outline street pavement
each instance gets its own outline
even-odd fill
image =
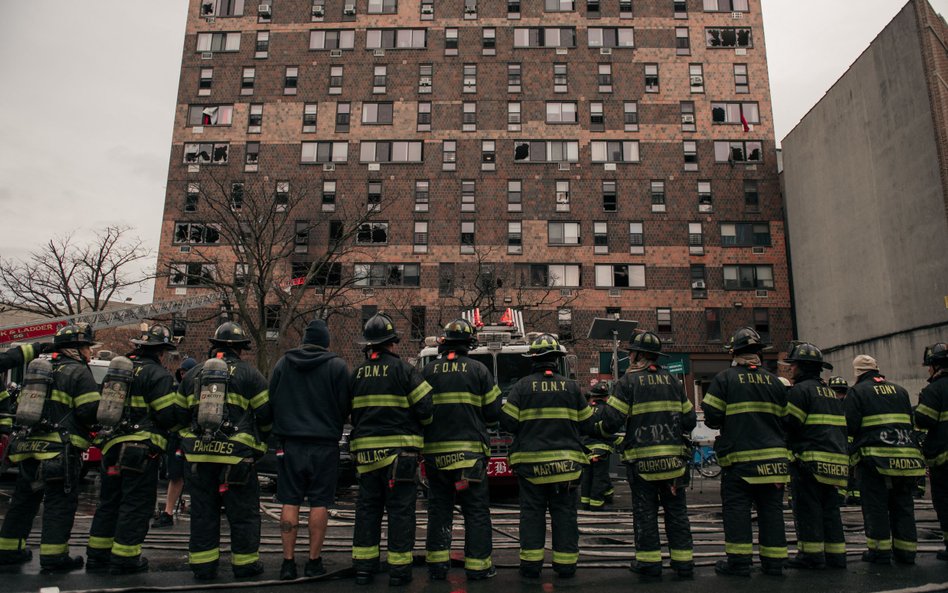
[[[718,480],[698,478],[688,490],[697,566],[695,581],[678,581],[669,570],[660,581],[642,581],[627,569],[634,552],[628,485],[616,478],[616,500],[606,512],[580,511],[580,568],[575,579],[564,580],[554,576],[548,564],[541,579],[525,580],[518,575],[517,505],[516,492],[496,492],[491,514],[494,527],[494,561],[499,575],[490,581],[467,583],[461,566],[463,533],[460,517],[456,517],[454,556],[456,565],[446,582],[429,582],[423,565],[426,519],[423,500],[419,499],[415,581],[400,589],[406,592],[458,593],[502,590],[550,593],[557,590],[639,591],[751,591],[758,593],[832,591],[843,593],[891,591],[911,587],[926,587],[920,591],[948,590],[948,563],[935,560],[935,552],[944,546],[928,497],[916,502],[920,545],[919,561],[915,567],[867,565],[858,559],[865,545],[860,509],[846,506],[843,514],[850,557],[848,570],[796,571],[788,569],[784,578],[769,577],[756,571],[749,579],[715,576],[712,563],[724,557]],[[279,510],[271,491],[264,489],[261,504],[263,520],[261,554],[267,572],[252,581],[235,582],[231,575],[226,553],[229,541],[224,520],[220,577],[213,585],[194,583],[186,564],[189,515],[179,515],[173,528],[151,530],[143,548],[151,563],[151,572],[141,575],[113,576],[76,571],[67,575],[39,575],[38,550],[39,519],[28,542],[36,555],[29,565],[0,574],[0,591],[39,591],[41,587],[58,587],[60,591],[185,590],[240,589],[252,591],[270,591],[278,585],[281,591],[389,591],[386,574],[378,575],[371,585],[355,586],[349,570],[355,496],[355,489],[340,490],[337,507],[332,512],[324,553],[329,578],[288,583],[275,582],[281,560]],[[94,509],[98,486],[94,473],[83,483],[80,507],[72,537],[72,554],[84,554],[84,545]],[[11,475],[0,478],[0,513],[5,513],[14,482]],[[306,530],[302,527],[296,553],[301,575],[306,556]],[[788,540],[794,541],[792,515],[786,514]]]

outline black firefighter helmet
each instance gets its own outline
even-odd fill
[[[443,329],[442,339],[442,343],[456,343],[464,344],[471,346],[476,340],[475,330],[471,323],[462,318],[458,318],[445,325]]]
[[[787,357],[781,362],[782,364],[799,363],[804,363],[817,364],[828,370],[832,370],[833,366],[829,363],[824,361],[821,350],[811,343],[805,342],[801,342],[794,345]]]
[[[529,347],[529,351],[522,356],[539,359],[560,357],[565,355],[556,337],[550,334],[541,334],[532,341]]]
[[[742,327],[735,332],[728,342],[728,350],[734,354],[746,352],[762,352],[766,347],[759,333],[752,328],[748,327]]]
[[[131,343],[139,347],[156,348],[171,350],[175,350],[176,346],[172,341],[172,336],[170,331],[164,326],[160,324],[155,324],[144,331],[139,339],[130,339]]]
[[[925,366],[941,366],[948,362],[948,344],[944,343],[937,343],[926,348],[924,353],[923,364]]]
[[[235,349],[249,349],[251,344],[251,340],[237,323],[228,321],[220,325],[216,330],[213,337],[209,339],[210,343],[215,346],[229,347]]]
[[[53,338],[53,347],[57,349],[60,348],[76,348],[84,346],[92,346],[96,345],[93,328],[87,323],[68,324],[57,331]]]
[[[610,393],[610,381],[602,380],[595,384],[587,391],[587,399],[601,398],[608,397]]]
[[[662,340],[655,334],[651,332],[636,333],[630,341],[628,348],[629,352],[640,352],[667,357],[668,355],[662,352]]]
[[[837,376],[831,376],[828,382],[828,386],[834,391],[841,393],[846,393],[849,387],[848,383],[843,377]]]
[[[362,345],[372,346],[385,344],[391,342],[397,343],[401,340],[395,329],[394,323],[390,317],[383,313],[377,313],[366,321],[363,330],[363,339],[357,342]]]

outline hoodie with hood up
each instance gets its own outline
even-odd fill
[[[342,435],[344,424],[349,414],[349,371],[345,362],[336,354],[321,347],[307,344],[299,348],[287,351],[273,369],[270,380],[270,401],[274,411],[274,434],[281,438],[337,445]]]

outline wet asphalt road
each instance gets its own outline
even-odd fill
[[[787,576],[775,579],[756,572],[750,579],[716,576],[711,567],[715,560],[723,558],[723,540],[717,480],[697,480],[688,491],[698,568],[695,581],[680,582],[668,570],[661,581],[642,582],[626,569],[634,551],[628,485],[616,480],[616,503],[605,513],[580,512],[580,571],[574,580],[560,580],[547,568],[540,580],[521,580],[517,571],[517,513],[515,492],[498,492],[491,512],[495,529],[493,558],[499,575],[488,582],[466,583],[462,567],[453,569],[447,582],[429,582],[423,565],[425,521],[424,502],[419,502],[415,581],[399,590],[407,592],[460,593],[499,590],[550,593],[557,590],[642,591],[728,591],[809,592],[813,591],[874,592],[929,585],[928,590],[948,590],[948,563],[935,560],[934,553],[943,546],[929,499],[916,501],[920,545],[919,564],[913,567],[881,567],[860,562],[857,555],[865,546],[860,509],[848,506],[843,513],[851,562],[847,571],[786,571]],[[209,586],[195,584],[186,565],[189,516],[180,514],[173,529],[151,530],[143,548],[152,565],[149,574],[115,577],[78,571],[65,575],[39,575],[38,557],[23,567],[0,575],[0,591],[37,591],[42,587],[57,587],[62,591],[83,591],[112,589],[152,590],[156,588],[210,590]],[[356,586],[347,574],[354,512],[355,490],[342,490],[331,520],[324,553],[327,569],[337,577],[318,582],[281,583],[270,581],[276,578],[281,560],[278,520],[280,507],[272,500],[272,492],[265,490],[261,500],[263,520],[261,555],[268,572],[250,582],[234,583],[227,563],[227,529],[224,521],[220,577],[213,588],[270,591],[278,585],[280,591],[389,591],[386,574],[378,575],[370,586]],[[83,484],[80,508],[71,540],[73,554],[84,554],[84,545],[94,509],[98,485],[93,473]],[[12,475],[0,477],[0,514],[5,514],[13,484]],[[305,555],[305,535],[298,544],[297,557],[301,571]],[[38,519],[28,542],[38,555]],[[793,517],[786,512],[788,539],[793,540]],[[455,549],[463,538],[459,520],[455,523]]]

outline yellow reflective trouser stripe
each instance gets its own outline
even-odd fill
[[[804,411],[794,404],[789,402],[787,405],[787,410],[788,414],[798,419],[802,423],[806,422],[807,415]]]
[[[412,553],[411,551],[405,552],[394,552],[389,549],[387,556],[387,561],[389,565],[398,566],[411,565],[413,561]]]
[[[89,403],[93,403],[99,401],[101,397],[99,392],[93,391],[77,396],[73,399],[73,403],[74,407],[78,407]]]
[[[759,546],[759,553],[761,557],[768,558],[788,558],[788,550],[786,546],[780,547]]]
[[[352,547],[352,558],[355,560],[370,560],[378,558],[380,554],[378,545],[368,547]]]
[[[431,442],[425,441],[424,445],[423,452],[432,454],[454,452],[464,452],[489,453],[489,447],[482,442],[478,441],[449,441]]]
[[[798,541],[797,546],[800,551],[804,553],[823,553],[825,549],[825,546],[823,542],[814,542]]]
[[[789,451],[784,448],[770,448],[766,449],[741,451],[728,454],[719,458],[719,462],[723,467],[735,463],[758,461],[778,458],[783,459],[789,459]]]
[[[477,395],[470,392],[442,392],[432,394],[433,405],[458,404],[464,404],[481,407],[484,402],[482,396]]]
[[[242,566],[246,565],[251,564],[259,560],[259,552],[252,552],[254,553],[240,554],[232,553],[231,559],[232,565],[237,566]]]
[[[219,547],[213,549],[196,552],[189,552],[189,564],[201,564],[219,561],[220,553]]]
[[[656,401],[640,403],[634,403],[631,408],[631,415],[639,415],[647,413],[660,412],[682,412],[682,405],[679,399],[672,401]]]
[[[591,498],[587,500],[591,507],[600,507],[604,505],[605,504],[604,500],[594,499]]]
[[[570,553],[553,551],[553,563],[558,564],[576,564],[578,560],[579,554],[577,553]]]
[[[431,563],[441,563],[450,561],[450,550],[428,550],[426,553],[426,562]]]
[[[0,551],[13,551],[23,549],[25,546],[25,539],[7,538],[0,538]]]
[[[407,447],[422,448],[424,443],[421,435],[390,435],[388,436],[364,437],[353,439],[350,443],[350,449],[354,451],[363,449],[400,447]]]
[[[786,414],[786,407],[767,402],[740,402],[738,403],[732,403],[727,406],[726,415],[732,415],[746,413],[767,413],[782,417]]]
[[[557,450],[555,451],[515,452],[510,455],[510,461],[512,464],[521,463],[539,463],[556,461],[569,460],[585,464],[588,460],[583,452],[571,450]]]
[[[413,405],[425,397],[432,390],[432,386],[426,381],[424,381],[419,385],[406,396],[411,405]]]
[[[753,551],[753,547],[751,543],[732,543],[725,541],[725,552],[728,554],[751,555]]]
[[[519,556],[520,560],[525,561],[533,562],[538,561],[543,561],[544,557],[544,549],[520,549]]]
[[[690,549],[686,550],[682,550],[670,549],[670,559],[674,562],[689,562],[693,561],[693,550]]]
[[[401,395],[381,394],[372,394],[370,395],[362,395],[354,397],[352,403],[352,408],[357,409],[369,407],[388,407],[409,408],[409,402],[407,398]]]
[[[89,536],[88,541],[88,547],[94,549],[101,549],[108,550],[112,548],[114,539],[110,537]]]
[[[847,426],[844,415],[830,414],[811,414],[806,419],[805,425],[818,425],[841,426]]]
[[[884,540],[878,540],[871,538],[867,538],[866,541],[868,549],[872,550],[887,551],[892,550],[892,542],[890,539]]]
[[[495,401],[502,393],[498,386],[495,385],[484,397],[483,405],[489,405]]]
[[[249,400],[250,406],[256,409],[265,404],[269,402],[269,395],[268,390],[263,390]]]
[[[890,424],[910,424],[911,420],[909,414],[877,414],[862,417],[861,426],[862,428]]]
[[[491,558],[481,559],[465,557],[464,566],[466,570],[477,571],[488,570],[492,565]]]
[[[846,545],[844,542],[840,543],[834,543],[826,542],[825,545],[825,552],[828,554],[846,554]]]
[[[709,393],[704,395],[702,402],[703,407],[705,405],[710,406],[716,409],[721,411],[725,411],[727,407],[727,403],[723,400],[712,394]]]
[[[918,543],[894,538],[892,541],[894,549],[901,551],[910,552],[917,552],[917,544]]]
[[[521,410],[519,419],[522,421],[528,421],[546,419],[565,419],[575,421],[581,421],[581,414],[578,410],[562,407],[544,407],[542,408],[534,408]],[[591,414],[591,410],[587,408],[590,412],[584,416],[586,417]]]
[[[114,555],[122,557],[135,557],[141,554],[141,544],[133,545],[127,545],[114,543],[111,550]]]
[[[518,407],[508,402],[503,404],[502,411],[515,420],[519,420],[520,411]]]
[[[636,550],[635,555],[635,559],[640,562],[651,563],[657,563],[661,562],[661,551],[659,550],[650,551],[642,550]]]
[[[627,404],[618,397],[614,395],[609,397],[606,403],[618,411],[622,414],[627,416],[630,412],[630,408],[628,404]]]
[[[68,543],[58,544],[51,544],[41,543],[40,550],[40,554],[43,556],[56,556],[66,554],[68,551]]]

